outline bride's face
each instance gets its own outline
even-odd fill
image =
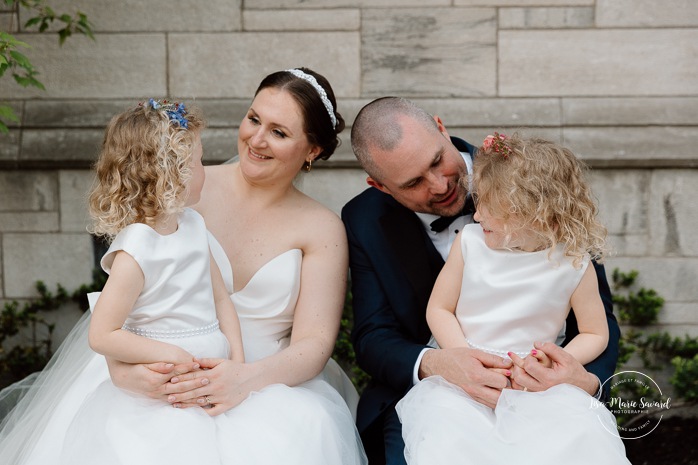
[[[281,174],[288,175],[291,179],[298,173],[305,162],[314,159],[320,151],[319,147],[311,145],[304,130],[303,116],[299,106],[288,92],[275,88],[265,88],[257,94],[239,128],[238,145],[241,166],[246,176],[253,178],[265,178]]]

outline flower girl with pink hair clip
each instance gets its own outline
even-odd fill
[[[552,361],[535,343],[555,343],[571,307],[579,324],[579,333],[563,348],[583,365],[593,360],[607,347],[608,327],[592,261],[604,256],[606,231],[596,218],[597,211],[580,162],[569,150],[551,142],[535,138],[507,137],[496,133],[486,139],[475,157],[473,174],[477,210],[473,218],[480,224],[466,225],[457,238],[434,287],[427,309],[427,320],[436,343],[442,348],[471,347],[513,360],[520,368],[526,356],[550,367]],[[623,443],[618,436],[614,416],[598,401],[576,386],[562,384],[538,393],[517,385],[502,391],[495,410],[474,400],[460,388],[436,376],[419,381],[396,406],[402,425],[408,465],[473,464],[627,464]]]

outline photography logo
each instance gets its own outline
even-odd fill
[[[623,439],[638,439],[648,435],[657,428],[661,421],[665,412],[670,408],[671,398],[663,395],[661,389],[655,381],[646,374],[635,371],[623,371],[616,374],[604,382],[602,387],[609,386],[611,393],[610,399],[605,403],[605,407],[617,418],[615,423],[604,410],[599,410],[598,418],[603,427],[611,433],[619,436]],[[598,408],[604,405],[594,399],[592,403],[592,408]]]

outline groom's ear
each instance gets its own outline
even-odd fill
[[[440,133],[450,140],[450,137],[446,128],[443,122],[439,116],[435,115],[434,114],[433,118],[437,124],[438,129]]]
[[[373,179],[372,177],[368,176],[366,179],[367,184],[372,187],[374,187],[382,191],[383,192],[388,193],[385,188],[385,186],[378,182]]]

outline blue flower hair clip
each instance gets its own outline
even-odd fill
[[[186,118],[187,112],[184,103],[173,102],[169,102],[166,100],[161,101],[151,98],[148,100],[148,104],[153,110],[165,111],[169,119],[177,124],[184,129],[188,129],[188,122]]]

